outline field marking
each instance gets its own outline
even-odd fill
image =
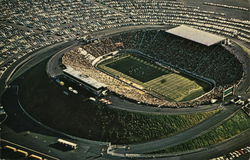
[[[192,93],[203,91],[203,90],[202,86],[198,85],[195,81],[190,80],[187,78],[177,74],[173,73],[171,74],[169,74],[161,76],[146,83],[145,84],[146,88],[147,88],[153,91],[169,98],[172,99],[179,101],[183,99],[189,95],[194,94]],[[160,81],[164,79],[167,81],[161,84]]]
[[[111,66],[109,65],[113,63],[110,60],[108,65],[106,62],[106,64],[102,63],[107,67],[111,68],[124,74],[126,74],[126,72],[128,72],[127,67],[133,66],[134,69],[135,67],[141,69],[141,72],[136,71],[138,72],[131,73],[131,76],[134,80],[135,78],[142,83],[144,83],[148,81],[153,79],[165,74],[169,72],[165,69],[155,64],[143,59],[141,59],[135,56],[131,55],[129,56],[123,57],[119,59],[117,59],[117,63],[113,61],[114,66]],[[122,59],[127,58],[127,62],[126,60],[121,62],[123,66],[124,67],[119,67],[119,61],[124,60]],[[150,73],[144,75],[141,73],[147,73],[147,70],[150,70]],[[153,77],[151,79],[150,76],[150,75],[151,72]],[[125,65],[129,63],[131,63],[131,65]],[[123,71],[123,69],[121,68],[127,68]],[[128,73],[127,75],[129,75]],[[139,73],[139,77],[138,75]],[[118,67],[117,65],[118,64]],[[148,79],[149,77],[149,80]]]
[[[155,86],[157,84],[156,88],[157,86],[161,86],[163,85],[166,87],[164,88],[169,88],[169,90],[176,89],[176,87],[182,86],[183,88],[183,85],[193,85],[195,84],[182,77],[177,77],[180,79],[176,80],[168,79],[167,82],[168,82],[166,86],[166,84],[163,84],[159,83],[159,80],[160,82],[163,78],[162,76],[162,78],[157,80],[158,82],[152,83],[152,84],[148,86]],[[196,84],[195,86],[197,86]]]
[[[136,83],[140,85],[143,85],[143,82],[137,80],[123,73],[109,67],[105,66],[100,66],[100,68],[101,68],[113,75],[116,76],[122,77],[129,80],[134,83]]]
[[[151,63],[143,59],[141,59],[132,55],[124,55],[126,56],[116,57],[116,58],[105,63],[105,62],[100,64],[100,68],[101,68],[106,71],[115,76],[121,77],[126,79],[130,81],[133,83],[143,86],[148,91],[152,93],[158,94],[160,97],[160,95],[167,98],[165,99],[170,99],[174,101],[181,101],[181,100],[189,97],[189,95],[193,95],[190,97],[196,97],[197,94],[205,93],[202,86],[198,84],[197,84],[195,80],[192,80],[182,75],[175,73],[174,73],[166,68],[160,66],[154,63]],[[106,65],[117,62],[125,58],[130,58],[130,60],[133,60],[139,63],[139,67],[140,65],[143,70],[143,66],[146,65],[151,67],[157,71],[163,72],[164,74],[145,82],[143,82],[123,73],[115,69],[108,66]],[[162,80],[165,80],[165,82],[161,83]],[[126,65],[126,63],[122,65]]]
[[[176,99],[177,97],[179,101],[180,100],[189,95],[200,90],[202,90],[202,88],[201,87],[195,88],[190,86],[193,86],[193,84],[188,84],[190,85],[186,85],[184,90],[182,89],[178,89],[178,87],[181,87],[176,85],[175,88],[171,87],[172,88],[165,88],[165,92],[162,88],[163,91],[159,91],[160,93],[165,94],[166,94],[173,97],[173,95]],[[167,94],[168,93],[170,94]]]

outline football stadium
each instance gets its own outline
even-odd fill
[[[191,95],[200,95],[204,94],[203,87],[191,80],[185,77],[172,72],[158,65],[158,66],[152,63],[146,61],[139,57],[136,57],[132,55],[128,55],[124,57],[120,57],[116,60],[113,59],[108,62],[103,62],[106,64],[100,64],[99,67],[104,70],[115,76],[119,76],[121,80],[135,82],[135,84],[141,85],[140,89],[146,88],[149,92],[151,91],[171,101],[181,101]]]
[[[220,97],[225,89],[238,83],[242,76],[243,72],[241,64],[224,43],[227,43],[227,39],[183,25],[178,27],[167,30],[142,30],[123,32],[101,38],[97,41],[83,46],[76,51],[83,54],[77,55],[74,53],[65,54],[63,58],[78,56],[74,59],[82,59],[79,65],[82,69],[86,66],[90,67],[88,76],[96,76],[98,70],[107,75],[100,74],[99,80],[103,83],[108,83],[108,88],[112,91],[134,100],[160,106],[190,106],[194,106],[209,102],[212,98],[216,98]],[[125,87],[113,87],[112,79],[106,78],[110,76],[114,78],[128,87],[138,90],[134,93],[122,93]],[[142,92],[147,98],[136,96],[137,92]],[[82,58],[86,55],[97,58],[92,60]],[[72,64],[68,60],[64,65]],[[185,35],[188,31],[189,35]],[[203,39],[198,38],[203,36]]]
[[[250,38],[249,0],[243,0],[238,1],[232,0],[225,1],[203,0],[199,1],[169,0],[41,0],[1,0],[0,7],[2,12],[0,16],[0,131],[0,159],[69,160],[123,160],[127,159],[138,160],[150,159],[169,160],[181,159],[186,160],[248,160],[250,156]]]

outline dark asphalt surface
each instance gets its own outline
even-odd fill
[[[148,113],[159,114],[188,114],[200,112],[205,112],[214,110],[218,108],[222,108],[220,104],[206,105],[190,108],[191,107],[183,108],[163,108],[153,107],[149,105],[139,104],[130,101],[125,99],[122,99],[116,96],[111,95],[109,98],[113,103],[113,104],[108,106],[108,107],[115,108],[132,112]]]
[[[47,64],[46,68],[47,74],[51,76],[52,77],[54,77],[58,75],[62,74],[62,69],[60,67],[61,62],[60,60],[63,55],[64,54],[70,50],[71,50],[77,46],[78,44],[78,42],[74,42],[73,44],[67,47],[56,54],[50,58]]]
[[[73,139],[64,135],[65,134],[56,133],[42,126],[39,122],[35,122],[26,115],[21,108],[18,102],[18,97],[17,92],[15,88],[9,88],[4,94],[2,98],[2,104],[4,104],[4,108],[8,116],[7,120],[1,126],[1,139],[16,143],[17,144],[43,153],[61,159],[73,160],[78,159],[92,159],[101,158],[101,149],[105,146],[102,146],[106,143],[100,142],[100,143],[82,139],[78,138],[77,139]],[[32,67],[44,60],[58,51],[53,49],[53,47],[49,47],[39,51],[36,55],[31,57],[27,62],[23,63],[24,65],[20,66],[16,72],[10,72],[11,76],[5,76],[12,81],[19,76]],[[78,149],[66,152],[64,152],[53,147],[52,147],[56,142],[58,138],[62,138],[76,143],[79,145]],[[44,53],[50,53],[45,56]]]
[[[250,84],[250,58],[247,53],[245,53],[239,46],[235,46],[237,47],[236,55],[239,60],[243,63],[243,67],[245,74],[244,73],[244,78],[240,85],[238,87],[236,91],[236,94],[244,96],[246,98],[250,98],[250,94],[249,96],[245,91],[249,88]]]
[[[217,157],[220,156],[222,156],[228,153],[245,147],[249,145],[250,145],[250,139],[247,137],[250,137],[250,130],[246,131],[248,132],[244,132],[244,133],[239,135],[234,138],[224,142],[214,145],[211,146],[198,152],[194,152],[178,155],[176,157],[168,156],[163,158],[159,158],[159,160],[200,160],[204,160]],[[250,157],[247,157],[250,155],[246,156],[241,160],[249,160]]]

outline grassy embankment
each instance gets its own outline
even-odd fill
[[[231,118],[226,121],[222,124],[216,127],[204,134],[200,136],[188,141],[178,145],[171,147],[165,149],[154,153],[167,153],[180,152],[192,150],[202,148],[208,147],[208,146],[219,143],[233,137],[250,128],[250,118],[241,110],[240,110]]]

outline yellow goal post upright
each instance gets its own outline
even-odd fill
[[[236,94],[235,93],[235,85],[232,86],[228,88],[223,91],[223,99],[222,99],[224,102],[225,98],[226,97],[232,95]]]

